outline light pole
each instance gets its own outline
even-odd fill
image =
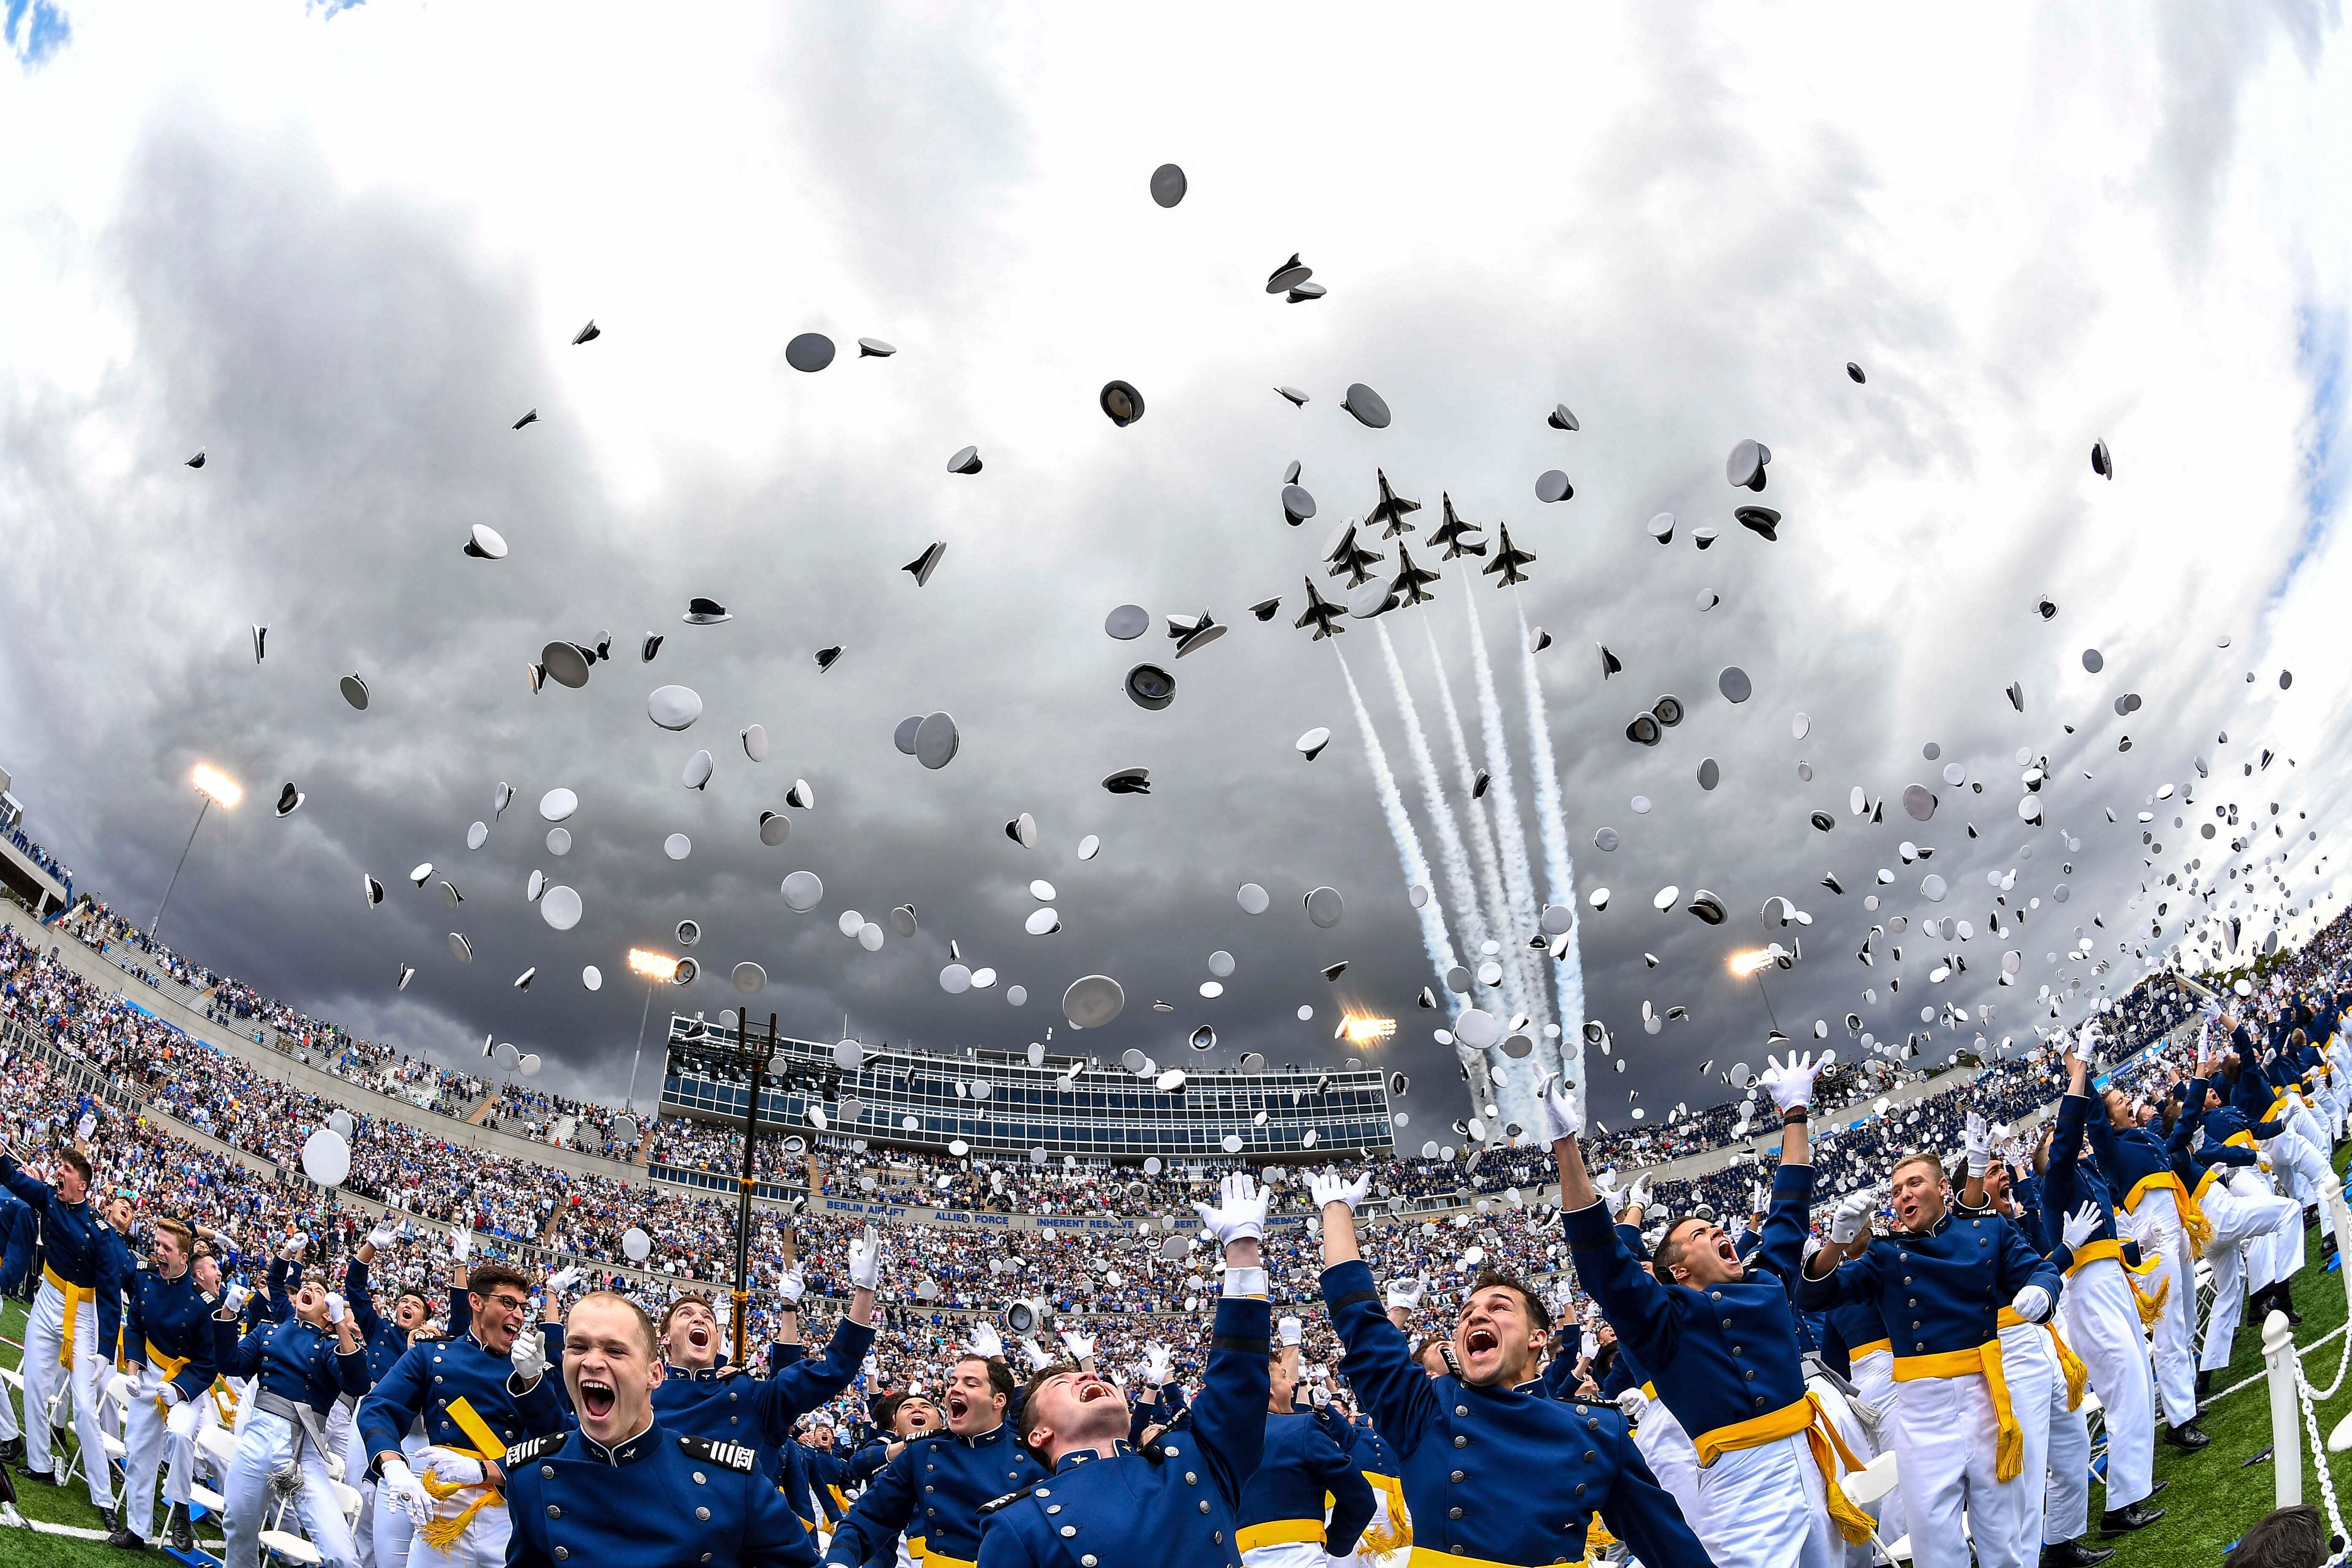
[[[152,943],[163,913],[193,845],[193,841],[211,805],[216,801],[226,808],[233,808],[242,796],[242,786],[208,764],[199,763],[193,770],[191,783],[203,798],[198,816],[167,886],[147,935]]]
[[[633,1061],[627,1103],[629,1110],[634,1110],[634,1087],[642,1054],[643,1037],[649,1018],[650,1002],[656,984],[675,980],[677,960],[662,953],[634,948],[628,952],[627,962],[630,969],[646,980],[646,1005],[641,1011],[640,1034]]]

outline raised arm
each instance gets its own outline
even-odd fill
[[[1224,1246],[1225,1274],[1202,1394],[1192,1406],[1194,1444],[1229,1507],[1239,1509],[1241,1495],[1262,1458],[1270,1385],[1271,1312],[1260,1253],[1267,1198],[1246,1173],[1224,1176],[1217,1206],[1196,1205],[1203,1223]]]
[[[1439,1414],[1428,1380],[1412,1359],[1408,1336],[1383,1310],[1381,1294],[1357,1248],[1351,1208],[1369,1188],[1369,1175],[1348,1181],[1330,1172],[1310,1178],[1310,1191],[1321,1212],[1327,1265],[1319,1284],[1336,1333],[1345,1350],[1345,1373],[1378,1430],[1400,1458],[1410,1457]]]

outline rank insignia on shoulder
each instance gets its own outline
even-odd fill
[[[992,1500],[979,1506],[976,1511],[982,1517],[992,1516],[1015,1502],[1030,1496],[1034,1489],[1034,1484]]]
[[[691,1457],[703,1459],[742,1473],[750,1473],[754,1469],[756,1459],[755,1450],[740,1444],[696,1437],[680,1436],[680,1448]]]
[[[509,1447],[506,1451],[502,1467],[508,1468],[553,1452],[560,1447],[569,1436],[569,1431],[530,1438]]]

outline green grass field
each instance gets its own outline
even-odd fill
[[[2158,1442],[2155,1478],[2172,1484],[2155,1500],[2168,1517],[2146,1530],[2106,1544],[2121,1548],[2112,1568],[2216,1568],[2226,1547],[2273,1507],[2275,1481],[2271,1460],[2246,1463],[2272,1443],[2267,1391],[2261,1381],[2210,1406],[2201,1420],[2213,1443],[2197,1456],[2183,1455]],[[95,1542],[0,1529],[0,1568],[119,1568],[133,1561],[166,1562],[159,1553],[131,1555],[109,1550]],[[2342,1277],[2313,1263],[2296,1277],[2294,1295],[2305,1321],[2296,1331],[2297,1342],[2309,1345],[2346,1323],[2346,1299]],[[17,1479],[20,1509],[27,1518],[95,1530],[100,1522],[79,1482],[63,1491]],[[2213,1380],[2217,1392],[2258,1375],[2262,1370],[2259,1325],[2241,1328],[2231,1365]],[[2323,1436],[2352,1410],[2352,1375],[2333,1397],[2316,1407]],[[2322,1386],[2334,1375],[2343,1342],[2340,1336],[2306,1359],[2307,1376]],[[2346,1504],[2352,1505],[2352,1457],[2336,1457],[2330,1472]],[[25,1311],[10,1300],[0,1307],[0,1332],[20,1341]],[[2304,1500],[2321,1501],[2308,1436],[2304,1441]],[[2105,1504],[2101,1489],[2094,1485],[2092,1543],[2097,1544],[2096,1516]],[[2316,1233],[2312,1234],[2309,1257],[2318,1258]],[[2352,1158],[2349,1152],[2335,1162],[2340,1172]],[[199,1541],[215,1538],[200,1525]]]

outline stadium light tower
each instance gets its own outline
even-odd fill
[[[732,1353],[735,1365],[745,1365],[749,1289],[748,1271],[761,1098],[777,1050],[777,1015],[770,1014],[763,1036],[754,1036],[747,1016],[739,1025],[731,1040],[698,1022],[687,1034],[668,1043],[668,1062],[722,1080],[741,1077],[746,1091],[743,1161],[740,1177],[733,1281]]]
[[[166,888],[147,935],[152,942],[163,913],[193,845],[194,838],[212,804],[218,802],[226,809],[234,808],[242,797],[242,787],[224,773],[205,763],[197,763],[191,775],[192,785],[202,796],[199,814]]]
[[[678,961],[666,954],[633,947],[626,955],[630,970],[645,978],[647,984],[646,1005],[641,1011],[640,1033],[635,1053],[633,1057],[632,1073],[626,1104],[629,1110],[634,1111],[634,1085],[642,1054],[643,1039],[655,987],[659,983],[674,981]]]

